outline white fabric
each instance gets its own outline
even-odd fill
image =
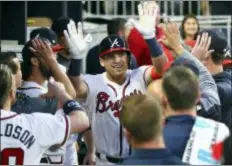
[[[5,159],[8,157],[9,165],[39,165],[41,159],[44,152],[50,147],[54,145],[60,144],[63,142],[65,143],[70,133],[70,122],[69,117],[65,116],[55,116],[48,114],[37,113],[27,114],[18,114],[8,111],[1,110],[1,155],[3,155],[3,150],[6,150],[8,148],[16,148],[20,150],[24,155],[23,159],[23,163],[17,163],[16,161],[17,157],[11,156],[6,156],[2,157]],[[18,155],[18,159],[22,159]],[[6,119],[7,117],[11,117],[11,118]],[[13,115],[17,115],[12,118]]]
[[[62,164],[67,165],[78,165],[78,158],[77,154],[76,143],[70,143],[72,144],[67,144],[66,147],[66,152],[64,158],[64,163]]]
[[[208,119],[201,117],[197,117],[189,138],[185,151],[183,156],[182,161],[188,163],[192,165],[211,165],[220,164],[219,162],[214,159],[213,160],[211,146],[216,143],[220,143],[224,141],[230,135],[228,127],[227,127],[222,123],[214,121],[215,120]]]
[[[149,68],[149,66],[144,66],[133,70],[128,70],[126,74],[126,80],[121,86],[115,83],[108,80],[105,73],[97,75],[85,75],[83,80],[87,83],[89,91],[84,106],[91,122],[92,131],[94,140],[96,145],[96,151],[99,153],[115,157],[119,156],[120,152],[120,125],[119,118],[114,116],[121,110],[121,105],[122,99],[127,96],[135,94],[146,93],[146,88],[147,86],[145,82],[144,77],[145,70]],[[123,135],[123,140],[122,157],[127,157],[129,154],[129,146],[127,140]]]
[[[78,163],[76,155],[72,153],[74,152],[72,148],[66,148],[69,144],[73,144],[77,140],[78,134],[72,134],[64,146],[61,147],[55,151],[52,151],[48,150],[44,153],[43,157],[49,157],[51,161],[52,160],[52,156],[59,156],[57,155],[64,157],[64,159],[68,165],[72,165],[72,163]],[[43,86],[40,85],[35,82],[24,81],[20,90],[17,90],[17,93],[18,92],[25,95],[29,97],[38,97],[42,94],[48,93],[47,92],[47,82],[45,82]],[[55,115],[64,115],[64,113],[62,109],[60,110],[58,110]],[[70,164],[66,158],[68,156],[69,160],[70,158]],[[65,154],[66,152],[67,154],[66,156]],[[55,138],[55,135],[54,136]]]

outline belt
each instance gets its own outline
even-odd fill
[[[121,163],[125,160],[123,158],[119,158],[107,156],[103,154],[101,154],[97,152],[96,155],[99,159],[105,159],[103,158],[107,159],[108,162],[115,163]]]
[[[56,161],[58,160],[55,161],[53,160],[49,157],[45,157],[41,158],[40,163],[43,164],[43,163],[46,164],[46,163],[51,164],[63,164],[63,157],[61,156],[60,160]]]
[[[40,161],[40,163],[49,163],[48,159],[44,157],[44,159],[43,157]]]

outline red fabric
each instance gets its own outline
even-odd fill
[[[156,72],[154,68],[152,68],[151,74],[151,78],[154,80],[162,78],[162,75],[161,75],[157,73]]]
[[[228,59],[226,59],[223,61],[223,65],[230,65],[228,64],[232,65],[232,60]]]
[[[174,61],[172,61],[167,63],[166,64],[163,69],[163,71],[160,75],[160,73],[156,73],[155,69],[153,68],[152,67],[151,78],[154,80],[162,78],[163,73],[165,73],[169,68]]]
[[[149,49],[147,44],[140,33],[135,27],[131,32],[128,38],[128,43],[130,50],[135,57],[137,61],[138,66],[147,65],[151,65],[152,63]],[[169,61],[173,61],[174,59],[174,58],[171,51],[163,44],[161,43],[162,48],[167,57]],[[159,39],[163,36],[163,32],[161,28],[159,27],[157,27],[156,30],[156,35],[157,39]]]
[[[223,142],[222,142],[212,145],[212,157],[216,160],[221,160],[223,153]]]
[[[196,40],[185,40],[185,44],[186,44],[192,48],[195,46],[196,42]]]

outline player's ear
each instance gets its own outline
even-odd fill
[[[197,99],[196,102],[197,105],[200,101],[201,96],[200,89],[199,87]]]
[[[161,103],[164,109],[166,109],[168,105],[169,101],[168,103],[168,100],[165,95],[162,95],[161,99]]]
[[[16,96],[16,91],[17,87],[16,86],[16,81],[14,76],[12,73],[12,86],[9,93],[9,97],[11,100],[11,101],[15,102]]]
[[[39,62],[38,58],[34,57],[33,56],[30,60],[32,65],[35,66],[39,67],[37,66],[39,66]]]
[[[104,67],[105,67],[103,58],[100,57],[99,59],[100,63],[101,66]]]

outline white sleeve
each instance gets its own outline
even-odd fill
[[[39,144],[43,147],[50,147],[57,144],[61,146],[64,144],[65,144],[69,137],[70,133],[70,120],[68,116],[59,114],[54,115],[48,114],[38,113],[34,113],[32,114],[33,118],[33,122],[32,122],[34,125],[37,137]]]
[[[135,80],[140,83],[140,86],[145,88],[146,89],[148,85],[146,81],[145,74],[145,72],[153,67],[154,66],[149,65],[151,66],[142,66],[138,68],[131,71],[131,79],[134,80]]]

